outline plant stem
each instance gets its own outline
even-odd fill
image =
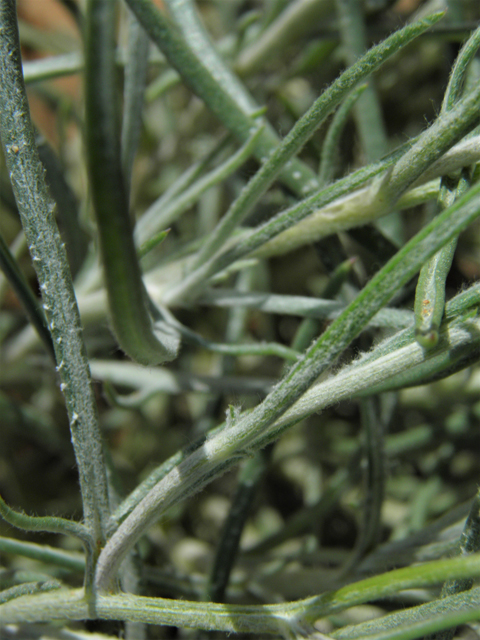
[[[79,472],[85,525],[94,539],[96,550],[102,546],[107,536],[109,513],[107,486],[101,436],[99,430],[97,412],[85,348],[81,333],[82,329],[66,255],[54,218],[55,207],[45,183],[44,172],[36,150],[34,130],[30,120],[28,102],[22,75],[21,59],[14,0],[0,0],[0,77],[2,88],[0,95],[0,132],[17,204],[42,294],[43,307],[54,344],[58,373],[68,412],[73,444]]]
[[[57,620],[82,620],[92,618],[135,621],[146,623],[224,631],[232,633],[287,634],[304,622],[310,623],[320,618],[372,600],[384,598],[406,589],[432,586],[450,577],[477,577],[480,572],[480,555],[436,561],[395,570],[348,585],[335,591],[293,602],[269,605],[231,605],[146,597],[124,594],[97,594],[95,613],[90,613],[82,590],[57,590],[54,595],[42,594],[12,600],[0,606],[0,614],[4,623],[52,621]],[[437,629],[447,627],[453,617],[456,622],[475,620],[478,616],[479,593],[476,589],[469,598],[453,596],[443,601],[447,612],[450,601],[460,603],[453,613],[435,620]],[[382,638],[394,637],[383,634]],[[419,635],[406,636],[413,638]]]
[[[80,53],[74,52],[25,62],[23,66],[25,84],[37,82],[80,72],[83,68],[83,58]]]
[[[92,195],[97,221],[112,323],[120,345],[131,358],[143,364],[156,364],[171,360],[176,356],[179,345],[178,335],[171,329],[158,323],[154,326],[149,313],[148,302],[133,241],[127,194],[122,173],[115,73],[115,22],[116,2],[112,0],[88,0],[86,17],[86,74],[85,78],[87,155]]]
[[[49,581],[29,582],[13,586],[11,588],[0,591],[0,605],[10,600],[15,599],[21,596],[42,593],[58,589],[62,586],[60,583],[54,580],[47,580]]]
[[[451,242],[444,247],[423,266],[419,276],[415,298],[416,329],[418,342],[426,348],[432,348],[438,339],[438,327],[444,314],[446,279],[452,263],[457,244],[457,238],[453,238]],[[451,74],[442,105],[441,113],[446,113],[453,107],[462,94],[469,65],[480,44],[480,27],[472,35],[459,53]],[[472,170],[464,166],[459,176],[443,175],[441,181],[438,202],[440,208],[445,209],[458,197],[465,193],[471,184]]]
[[[75,536],[81,540],[87,549],[92,547],[92,538],[89,532],[83,524],[70,520],[64,518],[47,516],[41,517],[27,515],[14,510],[6,504],[0,495],[0,515],[11,525],[18,528],[29,531],[45,531]]]
[[[320,374],[327,369],[356,336],[372,317],[420,268],[425,260],[475,219],[480,213],[480,184],[476,184],[463,198],[441,214],[411,240],[375,275],[351,304],[309,348],[302,359],[290,369],[287,375],[272,391],[262,403],[246,415],[239,418],[236,424],[207,439],[203,446],[195,451],[159,482],[125,520],[106,545],[98,562],[96,584],[100,590],[108,589],[122,559],[143,533],[163,512],[182,497],[198,491],[212,479],[234,464],[237,458],[247,455],[275,437],[275,422],[313,383]]]
[[[450,270],[457,244],[458,238],[454,238],[431,258],[422,268],[420,272],[415,295],[415,306],[416,334],[419,344],[428,349],[434,347],[438,340],[438,330],[444,313],[445,303],[445,293],[446,279]],[[445,209],[458,197],[465,193],[471,185],[471,171],[467,169],[462,169],[461,175],[453,178],[444,177],[441,181],[438,203],[441,208]]]

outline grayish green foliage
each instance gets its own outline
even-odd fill
[[[408,390],[466,371],[471,375],[460,392],[465,404],[479,392],[475,366],[480,354],[479,285],[472,284],[447,302],[446,282],[458,238],[480,216],[479,141],[480,91],[477,51],[480,32],[446,23],[446,33],[470,35],[453,68],[441,111],[409,141],[392,149],[383,124],[381,92],[374,73],[392,74],[397,59],[441,28],[443,12],[416,19],[371,45],[369,13],[384,10],[356,0],[271,2],[263,14],[236,15],[239,3],[216,3],[211,21],[232,26],[231,32],[216,44],[192,0],[166,0],[161,11],[149,0],[87,0],[82,14],[71,2],[62,3],[84,27],[84,53],[66,51],[22,66],[15,0],[0,0],[0,131],[7,171],[16,201],[1,193],[0,205],[14,221],[18,209],[31,261],[11,250],[0,234],[0,265],[32,325],[19,332],[19,316],[1,307],[0,341],[5,367],[0,405],[6,426],[53,452],[63,450],[55,376],[64,399],[79,479],[83,519],[25,513],[0,496],[1,519],[18,530],[68,535],[77,551],[18,539],[1,529],[0,552],[41,562],[49,571],[0,570],[0,624],[64,623],[89,619],[124,621],[127,639],[145,638],[145,624],[287,638],[316,638],[314,623],[321,618],[333,638],[416,638],[439,632],[439,638],[452,637],[456,625],[478,619],[479,593],[472,586],[480,574],[479,499],[430,526],[429,497],[439,498],[441,463],[469,431],[471,406],[459,418],[452,409],[444,426],[447,453],[435,450],[438,424],[415,425],[405,431],[387,432],[402,409],[409,426]],[[39,155],[24,82],[42,87],[50,102],[61,101],[45,80],[81,71],[84,81],[84,163],[70,173],[67,160],[48,147],[47,176]],[[159,548],[175,557],[185,501],[198,493],[201,512],[216,480],[238,465],[240,469],[230,506],[223,514],[210,564],[200,579],[149,566],[145,559]],[[241,541],[262,486],[276,466],[306,493],[302,508],[262,535],[246,551]],[[309,548],[314,534],[361,476],[366,469],[360,503],[362,515],[356,541],[315,569],[322,547]],[[346,417],[321,418],[314,432],[345,428],[349,435],[327,441],[333,452],[306,446],[300,474],[293,453],[281,454],[296,425],[345,401],[360,406],[359,433],[348,433]],[[390,466],[412,453],[425,479],[410,507],[409,525],[395,530],[398,539],[381,546],[394,488],[389,486]],[[293,250],[312,256],[311,243],[351,229],[351,238],[316,243],[329,276],[313,295],[288,290],[288,276],[298,277]],[[291,84],[299,69],[328,68],[339,40],[346,65],[333,81],[301,106]],[[284,101],[278,122],[292,122],[281,137],[248,89],[257,71],[274,69],[257,95]],[[278,62],[310,35],[312,21],[331,15],[335,7],[340,20],[281,71]],[[438,201],[440,212],[402,242],[405,208]],[[357,168],[347,171],[340,150],[352,109],[360,141]],[[144,464],[129,494],[122,486],[126,465],[123,438]],[[355,608],[374,602],[389,602],[374,621],[355,619]],[[68,182],[88,174],[88,196],[79,205]],[[167,598],[140,594],[142,581],[160,585]],[[277,270],[270,256],[287,266],[285,291],[275,281]],[[105,447],[99,425],[98,405],[103,426],[121,434]],[[44,36],[21,25],[23,37],[42,45]],[[420,271],[414,315],[408,287]],[[196,417],[187,436],[180,425],[190,413]],[[392,243],[378,229],[402,231]],[[40,340],[55,360],[56,371],[42,354]],[[91,377],[103,383],[104,397],[95,394]],[[352,257],[352,237],[365,245]],[[318,130],[336,109],[326,135]],[[452,490],[437,513],[453,505]],[[379,225],[356,234],[355,229],[372,222]],[[145,537],[154,525],[162,535]],[[132,444],[139,428],[140,452]],[[415,409],[429,418],[429,405]],[[30,285],[38,281],[40,301]],[[330,464],[337,467],[320,483]],[[419,602],[419,589],[431,601]],[[219,122],[228,135],[216,133]]]

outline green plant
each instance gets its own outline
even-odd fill
[[[352,0],[303,0],[257,3],[262,11],[242,14],[244,2],[212,3],[205,19],[227,33],[215,48],[192,0],[165,0],[160,9],[150,0],[86,0],[81,11],[75,2],[61,2],[83,29],[84,55],[69,51],[22,65],[15,0],[0,0],[0,133],[14,200],[2,181],[0,263],[7,279],[0,284],[0,303],[8,282],[26,310],[31,328],[5,304],[1,316],[4,439],[14,455],[25,441],[69,467],[69,443],[62,431],[61,393],[64,399],[80,483],[82,519],[70,485],[53,510],[45,496],[53,486],[33,467],[26,477],[32,485],[32,516],[11,505],[28,492],[6,457],[0,510],[5,526],[36,533],[31,540],[16,538],[8,527],[0,541],[5,567],[0,573],[0,622],[7,637],[89,637],[98,627],[110,637],[173,637],[172,628],[290,638],[355,638],[452,638],[457,626],[479,620],[480,525],[471,450],[478,445],[477,420],[480,285],[466,286],[468,267],[476,267],[476,219],[480,213],[480,140],[479,31],[475,5],[449,2],[450,18],[441,12],[414,18],[370,48],[369,28],[388,24],[389,10]],[[466,42],[456,57],[443,98],[438,79],[431,86],[440,109],[427,127],[411,107],[416,136],[395,147],[382,123],[377,71],[399,83],[398,60],[421,60],[406,85],[411,88],[430,66],[446,80],[441,53],[459,33]],[[30,82],[55,108],[63,153],[74,151],[69,126],[82,119],[85,163],[79,153],[71,168],[35,133],[24,81]],[[53,77],[83,72],[84,115],[47,83]],[[280,137],[246,87],[265,68],[266,86],[252,88],[271,108],[273,121],[290,132]],[[453,269],[466,283],[460,294],[445,295],[457,241],[463,261]],[[364,466],[364,496],[357,534],[349,519]],[[338,522],[351,533],[340,548],[328,549],[328,528]],[[351,113],[359,133],[359,152],[342,149]],[[88,190],[79,207],[68,180],[81,181],[86,164]],[[268,488],[254,526],[246,526],[264,486]],[[326,269],[322,282],[312,280],[320,266],[312,242]],[[287,39],[296,57],[282,68]],[[166,140],[161,163],[153,155],[160,138]],[[365,164],[347,172],[344,165],[363,156]],[[10,237],[24,232],[31,260],[22,254],[26,244]],[[323,36],[310,28],[329,17]],[[38,532],[53,534],[48,546],[39,543]],[[311,95],[318,78],[329,87]],[[102,625],[102,621],[121,621],[125,629]],[[199,552],[202,570],[187,558]],[[403,213],[415,206],[420,222]],[[410,282],[420,273],[414,301]],[[87,632],[71,626],[89,619]],[[319,128],[335,111],[325,135]],[[32,291],[31,283],[38,283],[41,303]],[[132,223],[131,209],[145,210]],[[339,74],[339,51],[347,66]],[[473,242],[459,235],[468,228]],[[91,379],[103,383],[99,394]]]

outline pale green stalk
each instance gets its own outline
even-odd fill
[[[65,397],[74,449],[79,472],[85,524],[97,548],[105,542],[109,524],[109,505],[101,436],[99,431],[97,412],[74,291],[64,247],[59,236],[54,217],[55,206],[49,194],[35,144],[35,136],[29,114],[29,108],[23,80],[14,0],[0,0],[0,75],[2,87],[0,94],[0,131],[6,159],[22,222],[42,294],[43,307],[53,341],[61,390]]]
[[[46,594],[18,598],[1,605],[0,614],[5,624],[63,620],[83,620],[91,618],[134,621],[147,623],[240,633],[273,634],[290,637],[292,633],[305,627],[320,618],[372,600],[384,598],[409,588],[419,588],[432,586],[450,577],[477,577],[480,573],[480,556],[476,554],[471,556],[437,561],[400,569],[366,579],[321,595],[289,603],[266,605],[233,605],[147,597],[124,594],[97,594],[94,613],[90,612],[83,590],[58,590],[53,597]],[[478,594],[474,593],[464,607],[455,610],[458,618],[462,621],[474,620],[478,615]],[[446,625],[441,617],[437,623]],[[449,599],[445,599],[443,603],[449,604]]]
[[[79,73],[84,69],[84,62],[83,55],[79,52],[74,52],[32,60],[24,61],[23,65],[24,79],[26,84],[44,81]],[[164,57],[160,54],[149,57],[149,63],[157,65],[160,64],[164,65],[165,61]],[[116,58],[117,66],[122,66],[126,63],[121,54]]]
[[[91,587],[91,579],[94,569],[93,563],[96,555],[95,542],[87,527],[80,523],[60,517],[45,516],[41,517],[37,516],[30,516],[14,510],[6,504],[0,495],[0,514],[3,519],[11,525],[22,530],[29,531],[49,532],[77,537],[83,544],[86,554],[86,568],[87,587]]]
[[[275,342],[264,342],[248,344],[249,343],[239,344],[215,343],[207,340],[183,327],[182,329],[177,325],[175,325],[179,332],[184,336],[186,341],[202,346],[212,352],[228,356],[274,356],[293,362],[297,361],[302,354],[297,350]]]
[[[441,114],[437,119],[418,139],[412,147],[394,166],[385,176],[379,189],[378,199],[386,203],[394,203],[420,175],[475,126],[480,118],[479,112],[480,106],[480,88],[478,87],[461,100],[450,110]]]
[[[440,191],[440,179],[434,179],[418,187],[411,189],[401,196],[396,205],[396,210],[404,210],[418,206],[437,199]]]
[[[30,516],[16,511],[9,507],[0,496],[0,514],[4,520],[13,526],[28,531],[44,531],[74,536],[80,539],[88,550],[92,552],[93,539],[89,531],[83,524],[70,520],[64,518],[48,516],[39,517],[35,516]]]
[[[420,368],[410,378],[412,384],[422,384],[425,380],[425,375],[439,374],[449,365],[448,359],[450,355],[455,355],[455,347],[465,355],[478,343],[477,339],[472,343],[471,335],[477,331],[477,324],[468,322],[463,325],[454,323],[442,330],[438,351],[425,352],[415,340],[412,331],[409,336],[405,331],[405,344],[392,346],[387,342],[371,352],[365,357],[347,367],[335,376],[307,391],[298,402],[274,423],[280,428],[293,424],[317,411],[321,410],[330,405],[330,399],[334,397],[336,402],[353,397],[374,395],[401,385],[392,383],[395,378],[415,367]]]
[[[434,347],[438,340],[438,330],[444,313],[446,280],[451,267],[457,244],[458,238],[454,238],[429,260],[421,269],[416,289],[414,309],[415,313],[416,335],[418,342],[425,348],[429,349]],[[471,185],[471,171],[463,168],[460,176],[442,178],[440,186],[438,201],[439,206],[444,209],[451,205],[455,199],[465,193]]]
[[[179,74],[174,70],[168,69],[151,82],[146,89],[145,94],[145,101],[147,104],[152,102],[159,98],[171,88],[179,84],[181,81]]]
[[[231,251],[229,261],[235,255],[243,256],[251,252],[258,256],[280,255],[332,234],[374,221],[390,212],[394,208],[399,210],[411,207],[437,197],[439,190],[439,182],[416,186],[446,173],[460,169],[466,164],[475,164],[480,158],[480,137],[465,139],[456,145],[425,170],[413,184],[411,190],[406,192],[390,207],[377,201],[378,182],[374,180],[369,186],[358,188],[393,165],[395,160],[402,154],[395,152],[386,159],[357,171],[284,211],[254,231]],[[222,261],[227,262],[227,253]]]
[[[237,423],[208,439],[201,448],[196,450],[163,478],[131,513],[108,541],[98,561],[96,583],[98,590],[108,589],[124,556],[149,526],[167,509],[180,499],[199,491],[214,477],[221,474],[239,458],[249,454],[277,434],[275,422],[290,406],[294,404],[350,343],[374,315],[420,268],[425,260],[475,219],[480,213],[480,185],[476,185],[452,207],[441,214],[410,241],[375,275],[351,304],[307,351],[299,363],[293,366],[285,377],[272,391],[262,403],[246,415],[239,418]]]
[[[469,67],[476,54],[480,44],[480,28],[477,28],[471,35],[460,51],[451,72],[449,82],[446,89],[442,106],[442,111],[446,111],[453,107],[455,103],[463,93],[467,78]]]

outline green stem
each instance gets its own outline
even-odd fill
[[[271,355],[276,356],[291,361],[295,361],[301,356],[300,352],[295,349],[274,342],[270,343],[264,342],[260,343],[244,344],[217,343],[204,338],[181,324],[172,318],[169,323],[184,337],[186,341],[199,345],[213,352],[225,355],[235,356],[250,355],[262,355],[266,356]]]
[[[27,84],[78,73],[83,69],[83,58],[81,54],[76,52],[55,56],[51,56],[32,61],[25,62],[23,66],[24,79]]]
[[[83,525],[74,521],[63,518],[48,516],[40,517],[23,514],[14,510],[6,504],[0,495],[0,514],[4,520],[13,526],[28,531],[44,531],[63,534],[64,535],[71,535],[80,539],[87,549],[92,549],[93,545],[93,540],[87,528]]]
[[[458,238],[454,238],[431,258],[422,268],[420,272],[415,295],[415,314],[416,336],[419,343],[425,348],[429,349],[434,347],[438,341],[438,331],[444,313],[445,303],[445,293],[446,279],[450,270],[457,244]],[[471,170],[463,169],[460,176],[450,179],[446,177],[442,178],[439,196],[439,206],[444,209],[453,203],[455,199],[467,191],[471,183]]]
[[[43,307],[54,344],[58,373],[69,416],[72,439],[79,471],[85,523],[98,549],[106,540],[109,518],[108,495],[102,444],[98,423],[97,411],[82,334],[82,329],[66,255],[54,218],[55,207],[45,183],[44,172],[35,145],[35,136],[29,113],[29,108],[22,75],[21,59],[14,0],[0,0],[0,76],[2,87],[0,94],[0,132],[17,204],[42,294]]]
[[[453,238],[451,242],[444,247],[425,264],[420,273],[415,298],[416,331],[419,343],[426,348],[432,348],[438,340],[438,328],[444,313],[445,299],[445,284],[453,259],[457,244],[457,238]],[[472,35],[459,53],[451,74],[442,105],[441,113],[445,113],[451,110],[460,97],[464,86],[469,64],[480,46],[480,27]],[[452,176],[446,175],[442,177],[438,199],[439,208],[444,209],[451,205],[454,200],[462,195],[470,187],[472,171],[465,166],[459,176]]]
[[[446,89],[442,106],[442,113],[452,108],[461,96],[464,90],[468,71],[470,64],[475,56],[480,46],[480,26],[472,34],[459,53],[452,69],[449,82]]]
[[[474,127],[480,118],[479,112],[480,104],[480,88],[477,88],[469,94],[448,111],[440,115],[434,123],[422,134],[411,148],[395,165],[386,175],[379,189],[378,198],[386,203],[394,203],[422,173]]]
[[[169,328],[158,323],[154,326],[148,310],[148,303],[133,240],[127,196],[122,173],[115,78],[115,24],[116,2],[112,0],[88,0],[86,17],[86,74],[85,78],[87,155],[92,195],[97,221],[112,323],[120,345],[131,358],[143,364],[156,364],[174,359],[179,345],[178,336]]]
[[[351,571],[360,561],[379,541],[381,530],[381,513],[385,491],[386,470],[384,425],[380,419],[377,396],[360,399],[360,411],[362,428],[364,433],[365,451],[367,462],[367,470],[365,476],[365,498],[362,510],[362,522],[360,532],[351,556],[341,571],[342,576],[348,575]]]
[[[1,606],[0,613],[5,624],[62,620],[83,620],[91,618],[134,621],[156,624],[240,633],[269,634],[283,635],[293,631],[304,622],[311,623],[319,618],[374,600],[384,598],[406,589],[431,587],[450,577],[468,578],[480,575],[480,555],[476,555],[437,561],[395,570],[348,585],[337,590],[295,602],[269,605],[228,605],[217,603],[201,603],[190,601],[146,597],[124,594],[97,594],[94,612],[90,614],[83,590],[59,590],[52,596],[41,594],[9,601]],[[477,619],[480,595],[475,591],[467,601],[461,599],[463,606],[455,610],[456,620],[465,621]],[[447,606],[450,598],[443,601]]]
[[[280,416],[300,398],[322,372],[326,370],[358,334],[371,318],[420,268],[426,259],[467,226],[480,214],[480,183],[471,188],[465,196],[441,214],[411,240],[374,276],[351,304],[307,351],[299,362],[291,368],[286,376],[272,391],[262,403],[246,415],[240,417],[237,423],[209,438],[201,448],[197,449],[159,482],[126,519],[108,542],[98,561],[96,583],[100,590],[108,589],[122,559],[143,533],[164,511],[186,495],[199,491],[214,477],[222,473],[235,462],[237,457],[241,457],[263,446],[278,434],[275,423]]]
[[[49,580],[47,581],[25,583],[0,591],[0,605],[24,595],[30,595],[48,592],[54,590],[58,589],[62,586],[57,580]]]
[[[397,640],[407,640],[425,637],[429,633],[446,628],[450,625],[473,620],[471,615],[480,600],[480,589],[475,589],[470,596],[464,593],[451,597],[446,600],[438,600],[392,613],[370,621],[344,627],[329,634],[336,640],[354,640],[358,639],[379,640],[389,640],[393,638]]]

